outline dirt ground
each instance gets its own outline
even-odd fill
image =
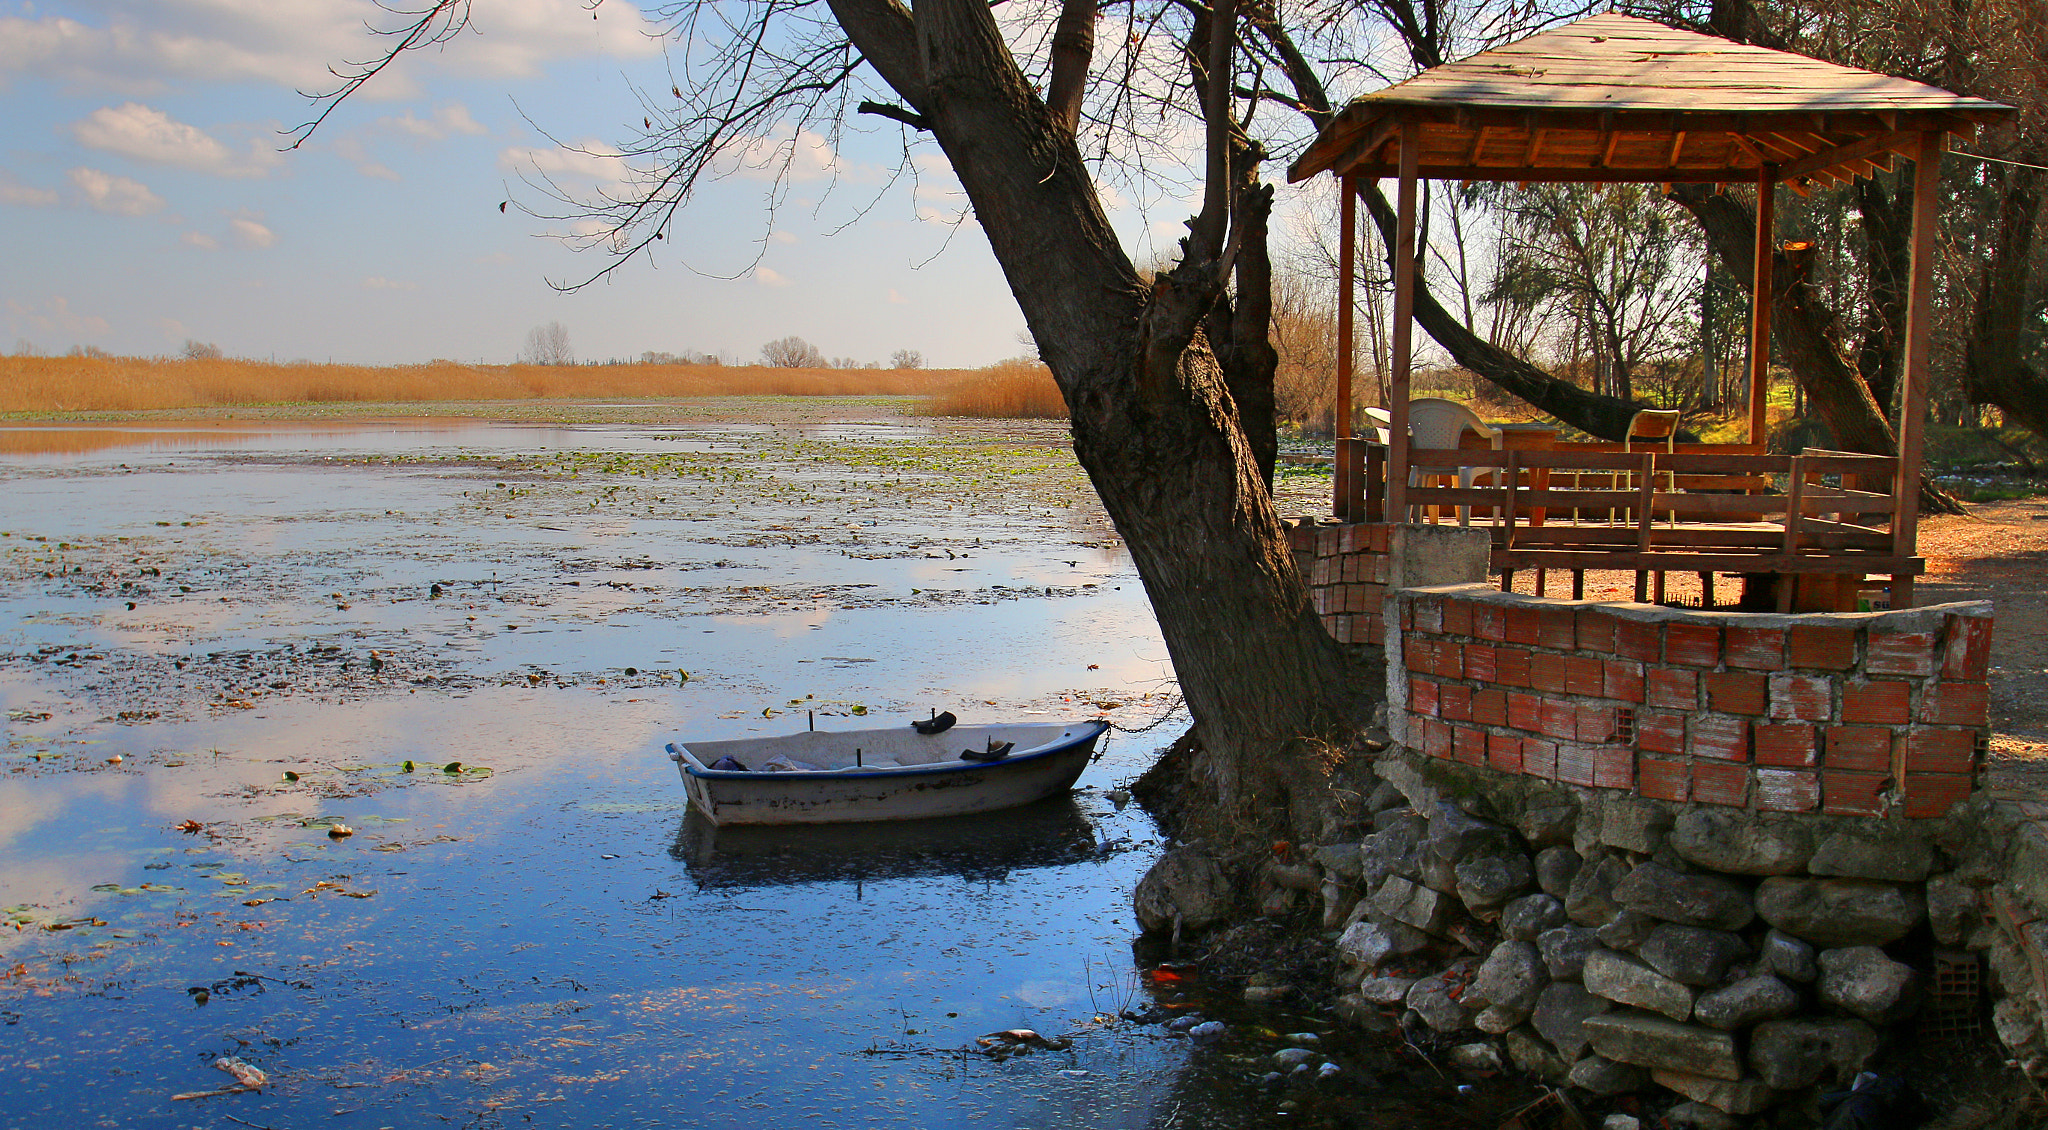
[[[1923,523],[1919,546],[1929,565],[1919,593],[1919,601],[1991,600],[1996,610],[1991,668],[1992,774],[1995,783],[2048,791],[2048,500],[2032,499],[1981,504],[1966,517],[1936,517]]]

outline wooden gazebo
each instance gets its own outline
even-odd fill
[[[1347,520],[1409,520],[1411,507],[1462,508],[1467,517],[1483,514],[1495,530],[1493,566],[1507,584],[1516,569],[1570,570],[1578,596],[1586,569],[1635,570],[1641,600],[1646,576],[1678,571],[1713,572],[1827,577],[1797,604],[1853,606],[1855,590],[1867,575],[1889,576],[1892,607],[1910,606],[1917,558],[1917,499],[1927,387],[1939,161],[1950,139],[2010,113],[2012,108],[1905,80],[1611,14],[1586,19],[1421,74],[1349,104],[1290,168],[1291,182],[1332,171],[1342,184],[1337,429],[1337,517]],[[1742,445],[1657,445],[1652,452],[1629,451],[1624,444],[1556,444],[1540,450],[1411,450],[1408,420],[1416,258],[1417,181],[1422,178],[1522,182],[1745,184],[1756,187],[1758,212],[1749,366],[1749,442]],[[1910,287],[1897,458],[1821,451],[1773,457],[1765,452],[1775,190],[1848,182],[1904,156],[1915,164]],[[1388,443],[1383,451],[1351,436],[1356,198],[1359,178],[1398,178]],[[1441,475],[1477,467],[1492,481],[1486,487],[1410,485],[1410,474]],[[1776,594],[1779,608],[1793,608],[1795,584],[1785,583]]]

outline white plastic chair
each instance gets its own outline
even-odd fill
[[[1391,413],[1385,408],[1368,406],[1363,409],[1363,415],[1367,423],[1372,429],[1376,442],[1383,446],[1388,446],[1391,442]]]
[[[1624,452],[1633,452],[1635,443],[1644,442],[1646,449],[1652,449],[1660,443],[1667,454],[1675,451],[1675,435],[1681,414],[1674,410],[1641,410],[1632,417],[1624,442]],[[1675,492],[1675,474],[1667,470],[1665,474],[1667,492]],[[1677,526],[1675,509],[1670,515],[1670,525]],[[1631,488],[1635,486],[1631,473]]]
[[[1426,397],[1411,400],[1408,405],[1410,448],[1422,450],[1458,450],[1463,433],[1468,430],[1487,440],[1494,451],[1502,448],[1502,431],[1487,424],[1465,404],[1442,398]],[[1457,468],[1456,480],[1460,488],[1473,487],[1481,468],[1468,466]],[[1459,505],[1459,525],[1470,525],[1470,505]],[[1417,485],[1418,470],[1410,467],[1409,486]]]

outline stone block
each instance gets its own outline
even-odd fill
[[[1582,1023],[1588,1018],[1612,1010],[1613,1002],[1589,992],[1581,985],[1573,982],[1554,982],[1542,989],[1531,1015],[1531,1025],[1568,1061],[1575,1060],[1585,1053],[1588,1042]]]
[[[1473,915],[1483,921],[1490,921],[1509,900],[1529,889],[1534,883],[1534,866],[1526,855],[1515,853],[1506,855],[1479,855],[1462,858],[1455,866],[1455,893]]]
[[[1762,947],[1763,965],[1776,975],[1798,983],[1810,982],[1818,976],[1817,955],[1814,945],[1774,928],[1767,932]]]
[[[1580,980],[1587,956],[1601,948],[1596,931],[1587,927],[1568,925],[1546,931],[1538,936],[1536,943],[1551,977],[1555,980]]]
[[[1934,859],[1933,847],[1928,841],[1916,835],[1885,829],[1857,829],[1843,828],[1822,837],[1807,868],[1812,875],[1918,883],[1932,871]]]
[[[1430,937],[1417,929],[1396,922],[1378,923],[1361,921],[1347,928],[1338,940],[1336,948],[1342,959],[1369,969],[1375,969],[1396,957],[1420,951],[1430,943]]]
[[[1530,942],[1509,940],[1496,945],[1482,964],[1467,994],[1470,1003],[1478,1003],[1506,1009],[1517,1014],[1516,1024],[1533,1009],[1542,990],[1550,981],[1537,946]]]
[[[1754,918],[1749,891],[1735,881],[1713,874],[1683,874],[1655,862],[1644,862],[1613,888],[1613,898],[1624,906],[1670,922],[1728,930],[1740,929]]]
[[[1733,1034],[1641,1013],[1609,1013],[1588,1018],[1583,1025],[1597,1054],[1616,1061],[1738,1082],[1744,1074]]]
[[[1925,900],[1929,922],[1937,941],[1944,945],[1955,946],[1963,944],[1981,916],[1977,894],[1972,888],[1950,876],[1940,876],[1928,880],[1925,887]]]
[[[1464,984],[1473,962],[1467,960],[1455,964],[1443,974],[1419,979],[1410,988],[1405,1002],[1431,1029],[1440,1032],[1451,1032],[1470,1027],[1475,1010],[1469,1009],[1452,993],[1455,986]]]
[[[1515,829],[1528,844],[1537,847],[1570,844],[1574,836],[1580,810],[1577,804],[1568,802],[1547,804],[1532,801],[1521,806],[1512,816]],[[1523,774],[1548,778],[1554,775],[1554,745],[1531,738],[1523,741]]]
[[[1614,798],[1599,806],[1599,839],[1605,845],[1640,854],[1652,854],[1663,846],[1674,820],[1665,807],[1625,798]]]
[[[1776,1103],[1778,1096],[1760,1077],[1750,1076],[1733,1081],[1663,1069],[1652,1069],[1651,1074],[1652,1081],[1693,1101],[1733,1115],[1748,1115],[1760,1113]]]
[[[1194,848],[1183,847],[1165,851],[1140,880],[1133,894],[1134,909],[1139,922],[1146,932],[1201,928],[1222,919],[1230,910],[1230,883],[1213,857]]]
[[[1574,922],[1584,926],[1597,927],[1611,920],[1623,907],[1615,896],[1615,887],[1629,875],[1628,864],[1620,856],[1607,855],[1582,866],[1572,880],[1564,899],[1567,915]]]
[[[1418,815],[1404,809],[1394,809],[1387,824],[1363,841],[1360,848],[1360,886],[1377,889],[1390,875],[1413,880],[1420,878],[1419,850],[1428,822]]]
[[[1670,923],[1658,925],[1641,944],[1637,951],[1641,958],[1660,973],[1674,980],[1693,986],[1709,986],[1718,984],[1735,961],[1748,953],[1749,947],[1740,936],[1730,932]]]
[[[1805,867],[1814,852],[1813,836],[1805,821],[1762,818],[1753,813],[1694,809],[1678,815],[1669,838],[1670,847],[1684,860],[1713,871],[1762,876],[1796,873]]]
[[[1364,979],[1357,987],[1356,993],[1362,1000],[1376,1005],[1385,1006],[1405,1003],[1406,997],[1414,982],[1414,978],[1395,976],[1378,976]]]
[[[1866,945],[1823,950],[1818,956],[1818,994],[1822,1000],[1877,1025],[1882,1025],[1899,1017],[1911,1003],[1915,977],[1912,968],[1893,960],[1878,947]]]
[[[1569,1062],[1533,1029],[1526,1025],[1509,1030],[1503,1038],[1510,1061],[1519,1070],[1550,1082],[1562,1081],[1570,1066]]]
[[[1744,1130],[1748,1123],[1746,1119],[1727,1113],[1707,1104],[1688,1100],[1672,1107],[1664,1113],[1664,1120],[1669,1126],[1681,1130]]]
[[[1831,1081],[1847,1082],[1878,1051],[1878,1033],[1869,1025],[1857,1020],[1842,1018],[1809,1018],[1767,1021],[1756,1026],[1749,1035],[1749,1062],[1763,1081],[1774,1089],[1789,1090],[1810,1086],[1825,1076]]]
[[[1317,864],[1346,884],[1355,886],[1359,884],[1363,873],[1362,846],[1359,842],[1319,846],[1313,856]]]
[[[1604,948],[1588,954],[1582,972],[1582,980],[1587,991],[1616,1002],[1654,1011],[1678,1022],[1690,1018],[1695,994],[1692,988],[1661,974],[1637,958]]]
[[[1578,852],[1569,846],[1559,844],[1546,847],[1537,853],[1534,861],[1538,886],[1544,892],[1561,899],[1569,892],[1570,884],[1581,868],[1581,858]]]
[[[1500,919],[1501,932],[1510,939],[1532,941],[1543,932],[1566,924],[1568,920],[1561,900],[1550,894],[1534,893],[1513,900],[1506,905]]]
[[[1763,1021],[1779,1019],[1792,1015],[1799,1008],[1799,993],[1777,977],[1767,973],[1741,979],[1732,984],[1702,993],[1695,1001],[1693,1018],[1698,1022],[1722,1030],[1738,1030]]]
[[[1600,1096],[1611,1096],[1629,1093],[1643,1089],[1648,1083],[1648,1073],[1641,1067],[1615,1061],[1599,1055],[1590,1055],[1576,1061],[1569,1070],[1567,1080],[1570,1085]]]
[[[1756,894],[1756,912],[1775,928],[1824,948],[1888,944],[1906,935],[1924,916],[1924,902],[1919,889],[1871,880],[1824,878],[1820,879],[1777,876],[1763,880]]]
[[[1659,920],[1633,910],[1624,910],[1597,931],[1600,941],[1610,949],[1633,951],[1646,940],[1659,924]]]

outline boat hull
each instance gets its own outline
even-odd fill
[[[909,731],[877,730],[794,735],[789,738],[669,746],[695,808],[716,825],[837,823],[912,820],[989,812],[1023,805],[1070,789],[1085,768],[1107,723],[1091,721],[1065,726],[1013,727],[970,727],[930,737],[908,737]],[[850,760],[855,746],[871,751],[929,744],[935,750],[969,743],[979,749],[982,735],[992,732],[1000,736],[1043,730],[1048,740],[991,763],[950,759],[875,768],[836,768],[812,771],[746,772],[712,770],[707,766],[729,748],[742,747],[754,757],[776,749],[778,740],[801,754],[816,756],[834,743],[843,744]],[[935,757],[936,752],[904,755]]]

